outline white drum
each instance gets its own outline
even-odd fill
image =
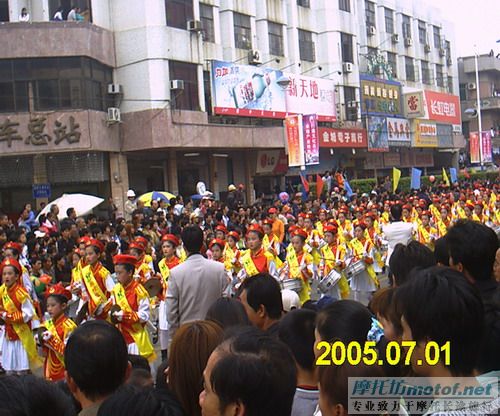
[[[365,265],[363,261],[364,260],[359,260],[355,262],[350,264],[344,271],[347,278],[348,279],[350,279],[362,273],[365,269]]]
[[[339,273],[334,269],[332,269],[326,276],[322,278],[318,286],[318,288],[322,293],[326,293],[332,289],[338,282],[341,278],[341,274]]]
[[[282,290],[288,289],[294,291],[298,293],[302,290],[302,280],[300,279],[287,279],[281,281],[281,286]]]

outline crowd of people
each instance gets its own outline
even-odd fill
[[[244,415],[347,415],[349,409],[347,383],[349,377],[475,377],[477,385],[484,385],[487,376],[498,376],[500,369],[500,257],[498,236],[500,228],[500,184],[487,182],[463,182],[460,186],[427,188],[407,194],[392,194],[386,187],[374,188],[370,194],[351,194],[336,185],[325,198],[281,195],[270,204],[246,206],[232,184],[228,204],[208,196],[184,204],[181,197],[141,202],[130,189],[124,218],[116,218],[116,209],[110,209],[109,219],[77,216],[78,207],[69,208],[63,217],[56,205],[38,219],[28,203],[15,226],[6,214],[0,214],[1,277],[0,296],[0,332],[1,342],[0,413],[23,415]],[[316,366],[321,353],[320,342],[375,343],[378,356],[384,359],[388,342],[415,341],[416,347],[410,364],[382,365],[351,364]],[[451,343],[449,363],[442,358],[433,367],[417,365],[417,358],[423,356],[426,344],[432,341],[441,346]],[[474,409],[462,408],[458,414],[499,412],[499,397]]]

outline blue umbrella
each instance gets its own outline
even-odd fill
[[[190,199],[194,201],[199,200],[200,200],[204,197],[203,196],[199,194],[195,194],[191,196]]]

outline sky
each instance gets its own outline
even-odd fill
[[[431,4],[436,7],[441,9],[445,18],[455,24],[455,49],[457,53],[457,57],[464,56],[469,56],[474,54],[474,45],[477,44],[479,54],[484,54],[489,53],[492,48],[496,54],[500,53],[500,43],[495,42],[500,39],[500,0],[434,0]]]

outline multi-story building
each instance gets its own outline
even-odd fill
[[[0,0],[0,32],[4,46],[0,51],[0,144],[2,154],[0,191],[3,209],[14,209],[31,198],[31,183],[51,183],[52,195],[78,190],[113,197],[120,208],[128,187],[140,192],[163,189],[186,196],[194,194],[198,180],[222,198],[229,183],[245,183],[248,199],[285,185],[285,174],[292,176],[298,171],[286,168],[284,118],[288,112],[317,112],[305,99],[325,100],[330,106],[320,118],[320,164],[308,167],[307,173],[340,167],[348,169],[352,175],[369,176],[385,173],[393,166],[432,166],[437,163],[450,164],[455,142],[448,140],[447,149],[438,149],[437,136],[428,149],[410,149],[413,124],[404,120],[402,93],[427,90],[451,94],[459,92],[451,28],[445,26],[438,13],[416,1],[306,0],[89,0]],[[386,149],[370,147],[374,129],[369,126],[375,116],[385,124]],[[85,22],[51,21],[60,3],[65,17],[72,3],[80,7]],[[217,84],[215,70],[222,66],[222,71],[249,73],[249,80]],[[247,105],[261,96],[268,101],[282,95],[287,106],[278,109],[268,105],[266,113]],[[387,112],[370,110],[367,100],[378,106],[384,100],[400,108]],[[376,77],[373,97],[363,97],[363,90]],[[31,22],[19,22],[22,7],[27,7]],[[398,140],[388,141],[387,137],[393,130],[394,117]],[[218,106],[220,94],[228,96],[232,103]],[[267,76],[271,70],[285,78],[285,82]],[[421,118],[433,118],[421,109]]]
[[[498,159],[500,151],[500,55],[496,56],[492,53],[478,56],[478,64],[479,86],[476,80],[475,56],[462,57],[458,59],[459,80],[460,80],[459,88],[461,103],[463,123],[462,123],[464,135],[467,139],[470,139],[470,133],[479,131],[477,112],[477,94],[479,93],[481,112],[482,131],[489,134],[495,159]]]

